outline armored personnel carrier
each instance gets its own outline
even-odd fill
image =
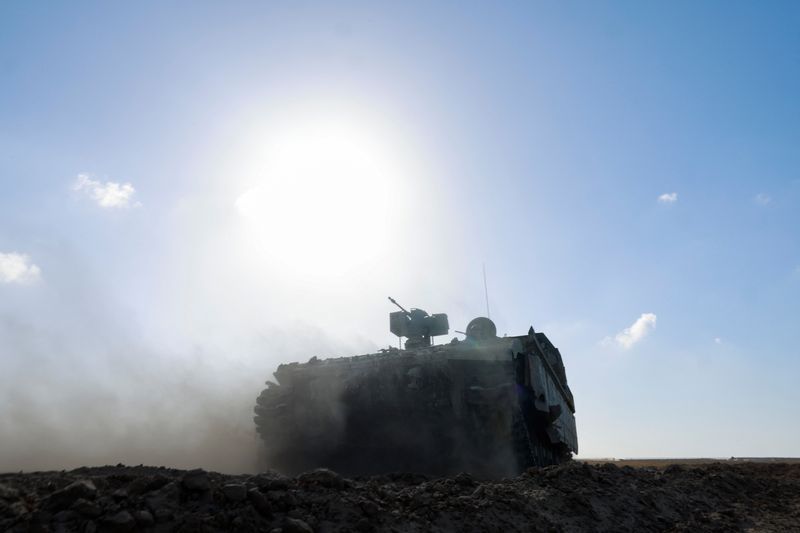
[[[429,314],[420,309],[406,310],[390,298],[401,310],[390,313],[390,331],[405,340],[404,349],[389,348],[373,354],[325,359],[312,358],[306,363],[281,364],[273,375],[278,383],[267,381],[267,388],[257,397],[255,424],[265,446],[267,465],[289,474],[324,466],[350,476],[402,471],[441,475],[464,471],[487,477],[513,475],[529,467],[557,464],[568,460],[578,451],[573,396],[569,388],[560,352],[545,335],[530,328],[526,335],[498,337],[492,320],[482,317],[470,321],[462,339],[436,345],[431,339],[449,333],[447,314]]]

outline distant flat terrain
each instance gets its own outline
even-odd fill
[[[559,466],[532,469],[515,478],[484,481],[465,474],[440,479],[413,474],[393,474],[349,479],[323,469],[288,478],[274,472],[251,475],[226,475],[199,470],[187,471],[157,467],[108,466],[67,471],[0,474],[0,531],[24,532],[29,531],[184,531],[188,532],[269,531],[277,533],[479,531],[499,532],[666,531],[800,531],[800,462],[683,460],[683,464],[665,464],[671,460],[641,460],[594,464],[578,460]]]
[[[754,463],[777,463],[796,464],[800,463],[800,458],[766,457],[733,457],[731,458],[646,458],[628,459],[606,458],[598,458],[576,459],[580,462],[597,465],[600,464],[611,463],[617,466],[645,467],[664,468],[670,465],[700,465],[716,463],[724,463],[722,464],[747,462]]]

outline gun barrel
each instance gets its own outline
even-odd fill
[[[388,298],[390,302],[391,302],[395,305],[406,314],[408,314],[410,313],[395,300],[390,296]]]

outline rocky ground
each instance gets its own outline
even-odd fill
[[[0,475],[0,531],[267,531],[289,533],[348,531],[497,531],[800,531],[800,464],[721,463],[660,468],[637,468],[577,463],[532,470],[514,479],[482,481],[465,474],[437,479],[405,473],[348,480],[328,470],[316,470],[291,479],[271,472],[254,475],[226,475],[199,470],[187,471],[142,466],[83,468],[67,472],[43,472]]]

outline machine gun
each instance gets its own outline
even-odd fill
[[[431,336],[446,335],[449,330],[447,314],[436,314],[430,315],[422,309],[412,308],[408,311],[390,296],[389,300],[401,310],[390,313],[390,331],[399,337],[407,337],[405,348],[410,349],[431,346]]]

